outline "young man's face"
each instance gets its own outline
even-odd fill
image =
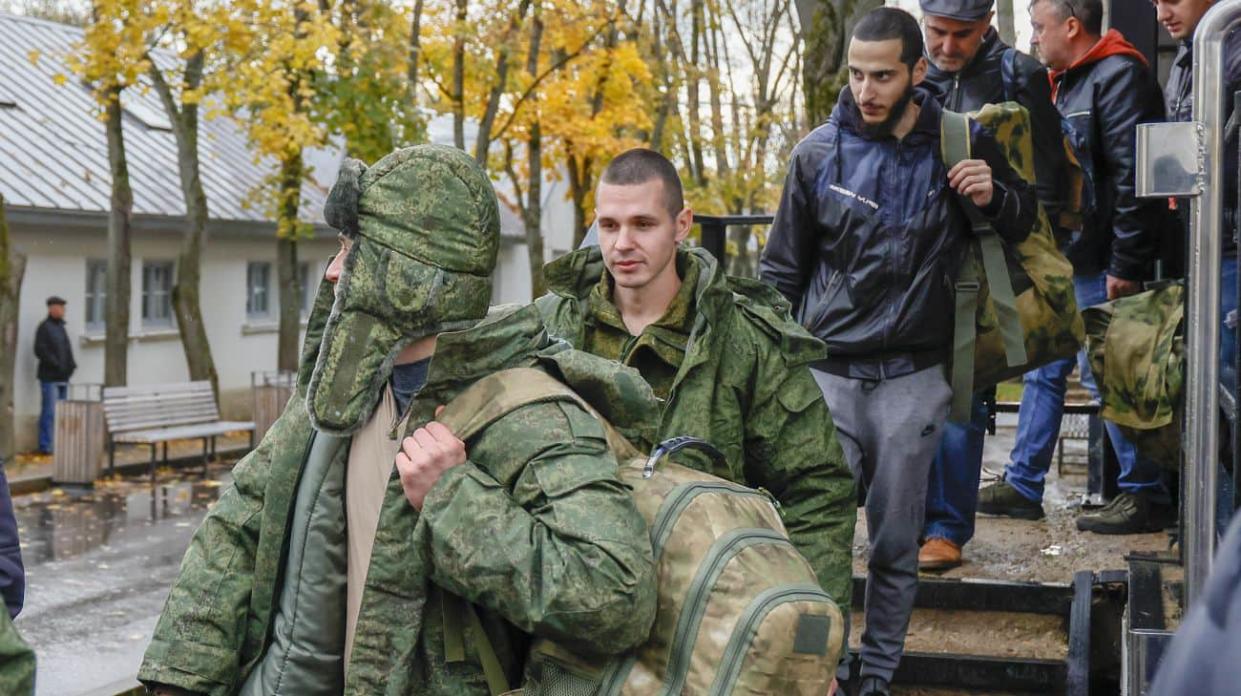
[[[853,38],[850,43],[848,54],[849,86],[853,97],[865,125],[872,129],[888,128],[901,117],[912,93],[913,87],[922,81],[926,72],[925,59],[920,58],[913,69],[901,61],[903,42],[899,39],[875,41],[866,41]]]
[[[1152,0],[1157,12],[1157,19],[1174,39],[1179,40],[1188,39],[1192,37],[1197,26],[1207,11],[1213,5],[1213,0]]]
[[[966,21],[930,15],[923,18],[924,36],[927,52],[935,66],[944,71],[952,73],[959,71],[969,64],[977,54],[991,22],[991,13],[984,18],[973,21]]]
[[[1032,43],[1037,49],[1038,56],[1046,65],[1054,70],[1064,70],[1072,64],[1073,52],[1071,43],[1074,29],[1081,32],[1080,25],[1068,17],[1062,17],[1062,9],[1052,0],[1039,0],[1030,9],[1031,22],[1033,31]]]
[[[675,273],[675,255],[678,244],[686,238],[692,224],[692,211],[686,207],[674,215],[666,206],[663,181],[657,178],[635,185],[620,185],[601,182],[596,191],[596,218],[598,222],[598,240],[606,267],[617,286],[630,289],[641,289],[667,272]]]
[[[48,306],[48,314],[51,318],[58,319],[63,319],[65,313],[65,309],[64,305],[58,304],[53,304]]]
[[[343,271],[345,260],[352,246],[352,240],[343,234],[338,236],[340,248],[327,267],[324,274],[324,278],[333,285],[337,284]]]

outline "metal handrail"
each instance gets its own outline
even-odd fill
[[[1196,30],[1193,42],[1193,116],[1200,133],[1202,192],[1190,200],[1191,223],[1186,342],[1187,365],[1186,384],[1186,441],[1184,475],[1184,552],[1186,577],[1185,598],[1187,608],[1197,603],[1211,566],[1217,540],[1216,517],[1218,474],[1218,399],[1220,322],[1219,317],[1221,280],[1224,184],[1223,136],[1225,105],[1224,40],[1229,30],[1241,23],[1241,0],[1221,0],[1206,13]]]

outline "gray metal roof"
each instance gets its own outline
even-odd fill
[[[90,89],[66,66],[65,57],[84,32],[78,28],[30,18],[0,13],[0,189],[8,206],[45,211],[105,213],[110,209],[110,180],[104,126]],[[178,176],[175,140],[158,97],[152,90],[128,89],[125,98],[124,136],[136,216],[183,217],[185,209]],[[270,157],[257,163],[242,131],[228,117],[204,118],[199,123],[201,170],[210,216],[215,221],[265,221],[271,219],[261,207],[245,205],[276,166]],[[313,180],[303,184],[301,218],[322,224],[322,205],[337,170],[342,153],[320,150],[306,153]],[[53,81],[57,73],[69,78],[62,86]],[[33,52],[40,54],[35,64],[29,58]]]

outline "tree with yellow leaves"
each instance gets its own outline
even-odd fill
[[[501,190],[501,199],[523,219],[534,296],[543,293],[542,191],[545,178],[567,178],[575,212],[574,237],[579,243],[586,229],[586,204],[601,164],[613,154],[641,142],[640,133],[650,126],[644,91],[651,75],[634,43],[622,39],[621,23],[628,21],[623,4],[601,0],[524,0],[518,3],[448,0],[429,6],[423,45],[427,80],[435,87],[433,107],[453,115],[455,143],[464,150],[467,119],[477,126],[472,152],[496,178],[507,177],[512,187],[512,196]]]
[[[135,88],[151,66],[148,54],[148,33],[168,19],[164,13],[137,0],[97,0],[92,4],[89,21],[85,24],[82,42],[74,47],[68,58],[68,65],[90,86],[100,106],[105,127],[111,184],[111,196],[108,226],[108,268],[106,281],[104,385],[118,386],[127,384],[127,361],[129,314],[131,291],[130,254],[133,196],[129,178],[123,131],[121,98],[124,90]]]
[[[298,278],[297,242],[309,234],[310,225],[299,220],[301,189],[306,174],[303,156],[305,149],[325,145],[330,132],[316,113],[318,91],[326,65],[339,43],[340,34],[331,17],[319,4],[297,0],[240,0],[231,4],[226,49],[221,58],[229,78],[218,86],[231,115],[244,127],[257,159],[272,158],[278,163],[278,170],[265,191],[258,192],[276,220],[277,267],[280,303],[277,363],[280,370],[293,371],[297,369],[302,295],[300,284],[312,280]]]

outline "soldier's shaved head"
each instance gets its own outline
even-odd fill
[[[651,149],[637,148],[625,152],[613,159],[604,170],[601,176],[601,182],[616,185],[640,185],[656,179],[662,182],[665,206],[671,217],[675,217],[684,207],[684,198],[682,182],[674,165],[663,155]]]

